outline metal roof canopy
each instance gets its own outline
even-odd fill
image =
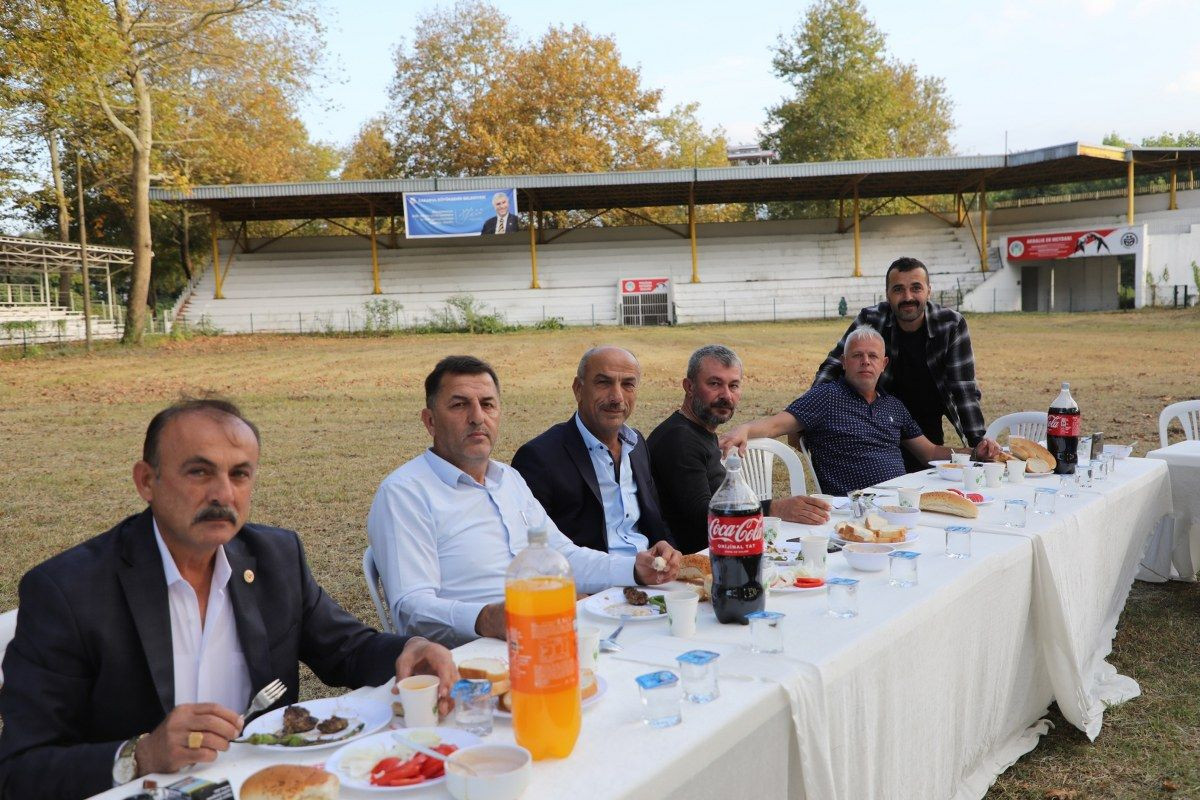
[[[197,204],[216,212],[219,219],[237,221],[335,218],[402,215],[404,193],[446,190],[486,190],[517,187],[521,209],[548,211],[688,205],[691,190],[696,204],[847,199],[857,190],[859,198],[946,195],[978,191],[982,183],[989,191],[1101,179],[1126,178],[1128,162],[1134,161],[1139,172],[1159,173],[1200,168],[1200,148],[1119,148],[1072,143],[1035,150],[992,156],[929,157],[711,168],[571,174],[370,180],[195,187],[184,190],[151,188],[151,200]]]

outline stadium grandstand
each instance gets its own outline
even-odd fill
[[[567,324],[654,324],[831,316],[881,300],[884,270],[896,256],[913,255],[928,263],[935,300],[973,311],[1117,309],[1123,279],[1133,305],[1161,303],[1171,289],[1195,297],[1191,261],[1200,261],[1200,192],[1194,187],[1200,148],[1115,148],[1075,143],[999,156],[940,157],[614,173],[440,178],[152,189],[152,199],[204,207],[211,213],[214,269],[203,271],[178,299],[176,319],[232,332],[360,329],[387,314],[389,326],[417,325],[444,311],[447,300],[461,295],[519,325],[555,318]],[[409,192],[515,189],[527,230],[489,237],[406,240],[396,228]],[[729,203],[762,204],[788,201],[830,201],[840,212],[826,219],[696,223],[696,207]],[[988,192],[1041,188],[1119,178],[1126,188],[1087,199],[1047,196],[991,207]],[[1096,252],[1053,253],[1038,242],[1074,235]],[[686,208],[687,223],[662,225],[645,216],[644,208]],[[641,225],[600,225],[595,218],[620,208]],[[573,212],[582,222],[570,227],[547,227],[548,212]],[[1135,193],[1135,176],[1159,175],[1160,191]],[[281,234],[254,237],[251,226],[270,220]],[[314,222],[344,235],[296,235]],[[1114,251],[1101,237],[1111,234],[1124,243]],[[901,204],[920,213],[894,213]]]

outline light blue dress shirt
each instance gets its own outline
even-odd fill
[[[367,519],[368,536],[393,618],[402,634],[424,636],[452,647],[476,639],[475,622],[484,605],[504,600],[505,572],[514,555],[526,546],[528,527],[544,524],[548,532],[550,546],[568,558],[578,591],[593,593],[615,585],[634,585],[634,558],[578,547],[557,529],[517,471],[505,464],[490,461],[482,484],[429,450],[388,474],[377,491]]]
[[[609,552],[633,556],[648,548],[648,538],[639,531],[640,509],[637,496],[638,489],[631,468],[630,453],[637,444],[637,436],[629,426],[623,425],[618,434],[621,443],[620,472],[619,485],[615,473],[614,460],[608,447],[597,439],[585,426],[576,412],[574,420],[591,459],[601,496],[605,519],[607,543]]]

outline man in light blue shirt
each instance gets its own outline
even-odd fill
[[[517,471],[489,458],[499,434],[500,400],[498,380],[490,365],[467,355],[444,358],[425,380],[426,404],[420,415],[433,440],[433,446],[386,477],[377,492],[366,522],[374,556],[398,631],[421,635],[452,646],[483,636],[505,638],[504,575],[513,556],[526,546],[528,527],[545,524],[551,545],[570,561],[578,591],[592,593],[614,585],[657,584],[674,579],[680,555],[665,544],[630,555],[609,554],[576,546],[550,520]]]
[[[512,463],[560,530],[578,545],[612,553],[634,554],[652,544],[675,541],[663,517],[644,437],[626,422],[635,408],[641,376],[640,365],[627,349],[601,345],[586,352],[580,361],[572,386],[578,409],[571,419],[553,426],[517,450]]]

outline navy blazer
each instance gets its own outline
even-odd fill
[[[18,628],[2,662],[5,682],[0,692],[0,715],[5,723],[0,738],[0,798],[82,798],[111,788],[114,757],[121,741],[154,729],[174,706],[173,655],[166,581],[148,510],[30,570],[20,582]],[[328,685],[350,687],[381,684],[395,674],[395,662],[407,639],[371,630],[327,596],[311,576],[298,535],[288,530],[246,524],[224,548],[232,573],[228,584],[240,640],[249,670],[252,694],[278,677],[288,688],[275,707],[296,702],[300,683],[298,661],[302,660]]]
[[[573,417],[554,426],[520,447],[512,459],[512,465],[520,473],[537,499],[561,531],[579,546],[607,552],[608,544],[603,505],[594,466]],[[658,495],[651,471],[647,445],[641,433],[634,430],[638,443],[630,452],[630,460],[636,485],[640,515],[638,529],[652,545],[659,541],[674,542],[663,516]]]
[[[506,234],[520,230],[520,221],[517,215],[510,213],[506,217]],[[498,216],[493,216],[483,223],[481,230],[481,235],[495,234],[498,220]]]

